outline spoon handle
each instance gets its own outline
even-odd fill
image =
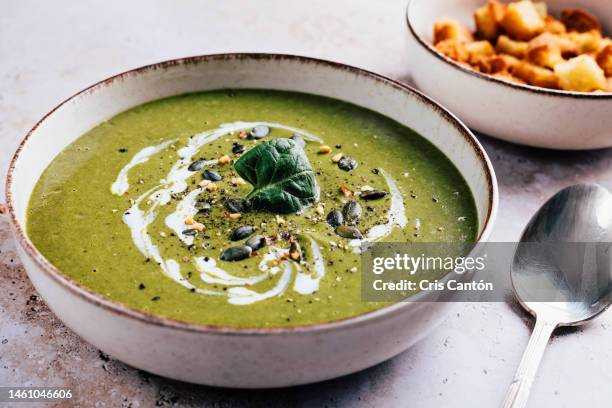
[[[527,403],[530,390],[532,383],[541,360],[546,346],[554,329],[556,328],[557,324],[543,319],[536,319],[536,323],[528,344],[506,396],[502,408],[524,408]]]

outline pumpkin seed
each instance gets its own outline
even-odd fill
[[[344,238],[353,239],[362,239],[363,237],[362,233],[357,229],[353,227],[349,226],[341,225],[335,229],[335,233],[339,236]]]
[[[204,159],[199,159],[195,161],[188,166],[188,170],[193,172],[201,170],[204,167],[205,161]]]
[[[230,212],[235,213],[239,213],[246,212],[248,209],[248,204],[245,200],[241,199],[237,199],[229,198],[225,200],[225,206]]]
[[[356,160],[350,157],[346,156],[343,156],[338,162],[338,167],[343,170],[348,171],[355,170],[353,169],[357,168],[358,164]]]
[[[245,245],[249,247],[254,251],[256,251],[266,246],[266,239],[264,236],[260,235],[255,235],[248,239],[245,243]]]
[[[244,145],[240,144],[241,143],[234,142],[232,148],[232,153],[236,154],[243,153],[245,150],[246,149]]]
[[[240,226],[234,230],[230,236],[230,240],[233,241],[238,241],[248,237],[249,236],[254,232],[254,230],[253,226]]]
[[[256,125],[249,133],[249,137],[255,139],[261,139],[265,137],[269,134],[270,130],[268,126],[262,125]]]
[[[212,170],[208,169],[206,169],[203,173],[202,175],[204,179],[209,180],[214,182],[223,180],[222,179],[222,176],[220,175],[216,172]]]
[[[343,214],[338,210],[336,209],[332,209],[328,214],[326,218],[327,223],[331,226],[335,228],[336,227],[343,224],[344,220]]]
[[[378,190],[371,190],[369,191],[363,192],[360,197],[365,200],[376,200],[384,197],[388,194],[386,191]]]
[[[197,235],[197,230],[193,229],[187,229],[182,231],[182,234],[186,236],[193,236]]]
[[[362,207],[358,202],[354,201],[350,201],[345,204],[342,213],[346,222],[351,225],[358,222],[362,214]]]
[[[304,139],[301,136],[294,134],[289,138],[291,139],[299,146],[303,148],[305,147],[306,143]]]
[[[251,255],[252,251],[251,247],[245,246],[235,246],[224,250],[220,257],[221,260],[230,262],[239,261],[247,258]]]

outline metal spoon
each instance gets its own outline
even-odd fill
[[[503,404],[504,408],[520,408],[526,406],[531,385],[547,344],[552,333],[557,327],[579,325],[602,313],[612,302],[612,255],[610,251],[612,239],[612,194],[602,186],[581,184],[569,187],[556,194],[534,215],[524,231],[514,257],[511,272],[512,281],[516,295],[524,308],[536,317],[536,323],[531,337]]]

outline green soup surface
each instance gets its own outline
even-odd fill
[[[342,101],[305,94],[262,90],[222,90],[182,95],[150,102],[122,113],[96,126],[62,151],[45,170],[31,195],[27,219],[28,236],[53,265],[83,286],[111,300],[141,311],[189,322],[234,327],[275,327],[313,324],[347,318],[383,307],[387,304],[361,301],[360,239],[348,235],[361,234],[366,241],[403,242],[469,242],[475,240],[478,226],[475,204],[467,184],[453,164],[427,140],[387,117]],[[316,200],[295,213],[289,203],[274,201],[278,210],[239,208],[253,188],[234,164],[250,150],[280,138],[293,149],[302,149],[316,181]],[[261,178],[284,179],[271,187],[302,188],[284,177],[303,177],[290,167],[273,169],[242,166]],[[333,208],[342,213],[349,201],[357,202],[344,211],[342,232],[326,220]],[[384,196],[366,200],[373,189]],[[264,160],[276,160],[274,150]],[[232,252],[221,255],[230,247],[240,247]],[[254,250],[244,248],[248,238]],[[237,227],[245,227],[238,233],[230,239]]]

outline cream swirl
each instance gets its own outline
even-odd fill
[[[165,178],[161,179],[158,184],[133,200],[132,205],[123,215],[123,222],[129,227],[134,245],[146,257],[154,260],[160,267],[164,274],[177,283],[197,293],[206,295],[225,296],[230,304],[247,305],[280,295],[287,291],[293,278],[293,290],[300,295],[310,295],[316,292],[325,273],[325,264],[320,247],[316,240],[306,234],[310,245],[311,263],[307,265],[287,260],[277,261],[286,258],[288,250],[274,246],[268,247],[259,265],[258,273],[247,277],[238,277],[226,271],[218,265],[217,261],[208,257],[195,257],[189,261],[200,273],[199,277],[203,285],[211,287],[222,285],[228,287],[226,291],[215,289],[204,289],[194,286],[182,273],[181,264],[174,259],[163,257],[148,230],[158,217],[160,207],[169,203],[173,194],[181,193],[188,189],[188,180],[197,172],[189,170],[189,165],[203,146],[234,132],[248,130],[258,125],[263,125],[292,132],[311,142],[322,143],[320,138],[304,130],[276,123],[258,122],[234,122],[222,124],[219,128],[203,132],[189,138],[185,146],[177,150],[179,158],[172,166]],[[395,226],[405,227],[407,221],[402,197],[392,178],[382,171],[391,193],[391,206],[386,224],[373,227],[364,240],[352,240],[349,244],[357,252],[363,243],[379,240],[389,235]],[[185,195],[176,205],[174,211],[165,217],[165,223],[185,245],[193,245],[194,237],[183,234],[187,226],[184,220],[195,217],[197,211],[195,204],[201,189],[196,188]],[[129,172],[135,167],[146,162],[153,156],[163,151],[177,140],[173,139],[160,144],[143,148],[119,171],[116,181],[111,185],[111,192],[116,195],[123,195],[129,192]],[[277,279],[272,288],[259,293],[254,287],[268,278]],[[216,164],[217,160],[210,160],[203,163],[204,168]]]

